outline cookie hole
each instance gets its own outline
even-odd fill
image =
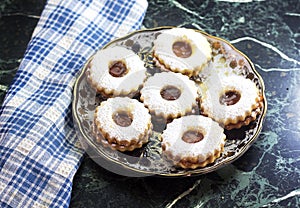
[[[187,143],[196,143],[201,141],[204,137],[203,133],[199,130],[189,130],[185,132],[184,133],[182,137],[182,140]]]
[[[181,96],[181,90],[176,87],[176,86],[169,85],[164,87],[163,87],[160,92],[161,97],[164,99],[169,101],[176,100]]]
[[[219,99],[220,104],[228,106],[236,104],[239,100],[240,100],[241,96],[240,92],[239,92],[235,90],[228,90],[223,93],[222,94]]]
[[[113,119],[116,124],[122,127],[126,127],[130,126],[133,120],[133,117],[131,113],[127,111],[119,111],[113,114]]]
[[[114,77],[122,77],[126,75],[128,71],[128,70],[125,63],[122,61],[114,61],[110,63],[109,68],[109,74]]]
[[[191,43],[189,43],[185,41],[177,41],[173,43],[172,48],[173,51],[176,56],[182,58],[187,58],[191,56],[192,52],[192,48],[190,44]]]

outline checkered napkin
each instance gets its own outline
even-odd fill
[[[140,27],[147,5],[147,0],[48,0],[47,4],[35,29],[14,81],[0,110],[0,207],[68,207],[71,194],[73,177],[80,164],[84,152],[81,147],[72,124],[71,108],[72,90],[76,76],[89,57],[110,40],[123,35]]]

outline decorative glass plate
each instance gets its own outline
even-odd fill
[[[213,58],[210,67],[217,68],[224,70],[228,73],[234,73],[245,77],[251,80],[255,83],[264,99],[264,104],[262,108],[262,112],[255,121],[251,122],[248,126],[233,130],[224,130],[227,137],[225,144],[224,151],[218,159],[213,163],[202,168],[192,169],[186,169],[178,168],[163,159],[160,138],[161,132],[163,128],[158,127],[151,138],[149,138],[149,142],[141,148],[130,152],[121,152],[105,147],[100,143],[97,143],[93,133],[93,118],[95,109],[105,98],[97,94],[90,86],[86,78],[86,71],[91,58],[87,62],[83,68],[74,86],[73,99],[73,114],[74,122],[77,133],[82,145],[91,158],[93,158],[98,164],[107,169],[118,174],[129,176],[145,176],[149,175],[170,176],[186,176],[204,174],[214,171],[232,162],[238,158],[251,146],[258,136],[262,128],[263,122],[267,108],[267,104],[265,96],[263,80],[255,69],[249,58],[235,48],[229,43],[221,38],[215,37],[201,31],[195,30],[208,38],[213,50]],[[163,31],[173,27],[162,27],[137,31],[109,43],[103,48],[112,47],[118,45],[134,51],[144,61],[149,76],[160,71],[154,64],[152,53],[154,39]],[[193,78],[198,85],[205,76],[205,71],[210,71],[205,69],[201,75]]]

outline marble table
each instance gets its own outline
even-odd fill
[[[204,0],[200,1],[166,0],[149,0],[149,6],[142,26],[148,28],[166,25],[195,28],[225,39],[247,55],[253,62],[257,70],[262,76],[265,82],[268,105],[268,110],[262,132],[256,141],[244,155],[230,165],[209,174],[192,177],[176,178],[148,177],[144,178],[130,178],[114,174],[97,165],[87,154],[75,176],[70,207],[240,207],[300,207],[300,37],[300,0],[276,0],[272,1],[262,0]],[[44,5],[46,1],[22,0],[2,0],[0,6],[0,103],[2,103],[6,92],[13,78]]]

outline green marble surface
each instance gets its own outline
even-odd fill
[[[117,175],[107,171],[99,166],[86,154],[80,168],[75,176],[70,207],[209,207],[300,207],[300,79],[300,0],[273,0],[275,1],[259,0],[205,0],[201,1],[165,0],[149,0],[149,6],[142,26],[148,28],[167,25],[196,28],[229,41],[250,58],[265,81],[268,104],[268,111],[262,132],[255,143],[243,156],[233,163],[215,172],[200,176],[183,178],[162,178],[158,177],[132,178]],[[46,1],[28,0],[24,1],[16,0],[2,0],[0,4],[0,103],[2,103],[6,92],[13,78],[44,5]]]

